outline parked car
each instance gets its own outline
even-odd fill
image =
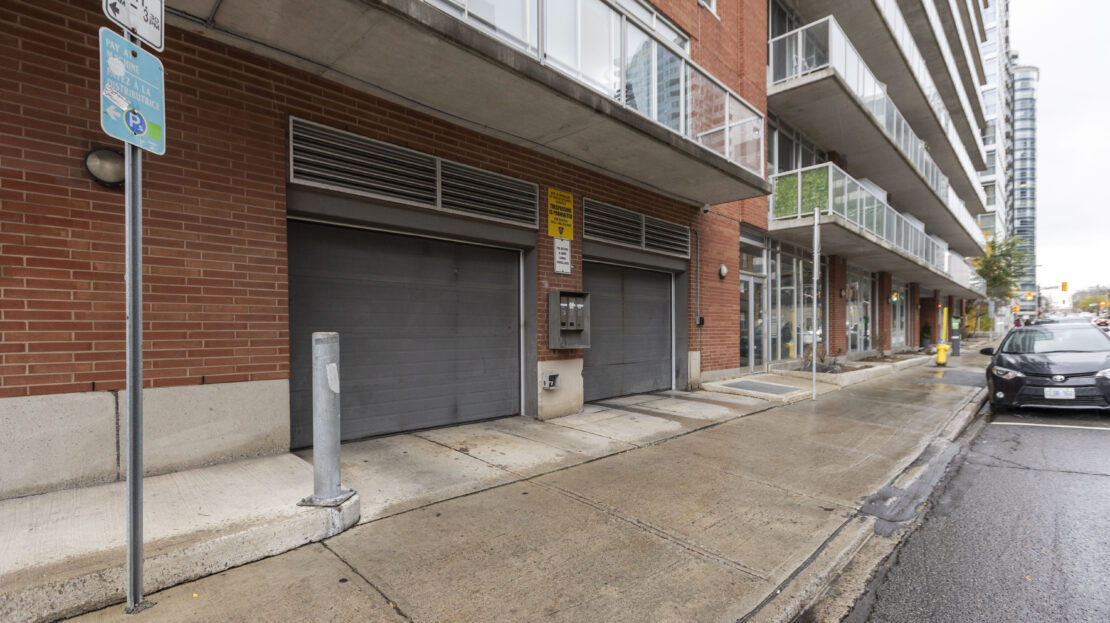
[[[997,351],[986,347],[979,352],[993,357],[985,372],[992,407],[999,409],[1028,407],[1074,409],[1110,409],[1110,336],[1089,324],[1045,323],[1010,330]]]

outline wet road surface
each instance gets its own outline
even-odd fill
[[[971,443],[967,452],[956,460],[958,471],[934,496],[923,524],[908,537],[873,582],[870,594],[861,599],[846,620],[852,622],[1103,622],[1110,621],[1110,415],[1094,413],[1058,413],[1047,410],[989,416],[988,423]]]

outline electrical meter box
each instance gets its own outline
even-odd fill
[[[549,340],[549,348],[553,350],[590,348],[590,323],[589,294],[584,292],[550,291],[549,296],[548,330]]]

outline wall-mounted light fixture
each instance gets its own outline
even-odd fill
[[[719,278],[724,279],[727,275],[729,271],[727,266],[723,263],[719,264],[718,272]]]
[[[84,168],[96,183],[109,188],[116,188],[123,185],[126,177],[124,156],[118,149],[107,147],[94,147],[84,156]]]

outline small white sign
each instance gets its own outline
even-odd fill
[[[340,393],[340,389],[339,374],[337,364],[333,362],[334,363],[328,363],[325,368],[328,386],[331,391],[335,393]]]
[[[553,238],[554,246],[554,269],[556,273],[563,274],[571,274],[572,270],[571,251],[571,241],[566,239],[558,238]]]
[[[103,0],[103,10],[106,16],[121,27],[130,31],[141,40],[160,52],[164,50],[164,0]]]

